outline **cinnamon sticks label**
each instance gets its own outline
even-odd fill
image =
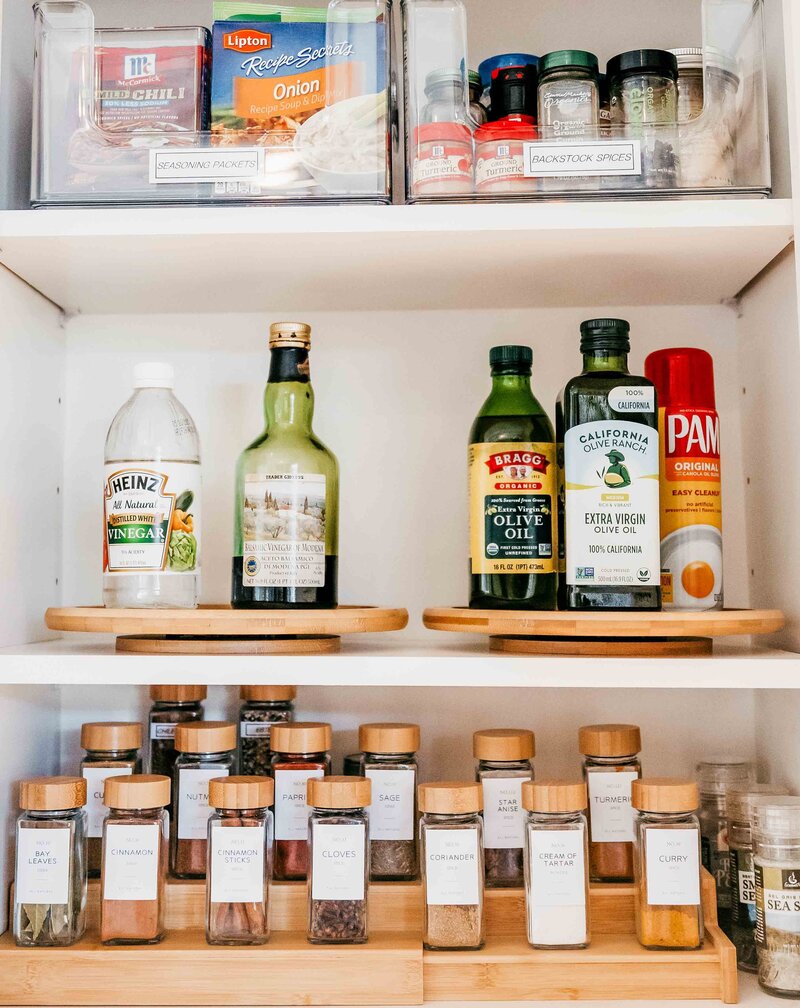
[[[223,826],[215,821],[211,835],[210,868],[210,899],[212,903],[262,903],[264,898],[264,828],[260,825],[255,827]]]

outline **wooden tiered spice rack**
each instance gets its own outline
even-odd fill
[[[523,890],[491,890],[486,893],[487,942],[479,952],[429,952],[422,949],[422,886],[418,883],[372,884],[369,897],[370,940],[363,946],[311,946],[305,941],[306,887],[303,883],[275,883],[271,891],[272,934],[267,945],[251,948],[210,947],[204,940],[205,887],[202,882],[168,882],[165,941],[156,946],[104,947],[98,942],[99,884],[90,883],[87,938],[67,949],[17,949],[8,933],[0,939],[0,1004],[5,1005],[316,1005],[411,1005],[438,1001],[707,999],[737,1002],[736,951],[716,924],[714,881],[704,872],[703,883],[706,928],[704,948],[694,952],[649,952],[639,947],[634,934],[633,885],[601,885],[590,888],[594,940],[587,950],[547,951],[530,949],[525,936],[525,903]]]

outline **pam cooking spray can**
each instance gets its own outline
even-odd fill
[[[723,607],[722,565],[722,530],[719,420],[715,405],[713,360],[707,352],[694,348],[674,348],[651,353],[645,363],[645,374],[656,386],[658,399],[661,463],[661,484],[660,488],[662,595],[664,609],[708,610]]]

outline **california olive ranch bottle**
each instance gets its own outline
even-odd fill
[[[232,596],[234,608],[334,608],[337,604],[338,517],[338,464],[333,454],[321,443],[312,430],[314,399],[309,370],[310,327],[302,323],[274,323],[270,329],[271,366],[265,393],[265,430],[241,455],[237,464]]]
[[[490,351],[492,390],[471,429],[469,455],[471,567],[471,608],[556,609],[557,583],[556,503],[557,472],[553,426],[531,390],[532,350],[526,346],[499,346]]]
[[[582,373],[568,382],[556,406],[557,436],[564,452],[566,565],[560,590],[562,608],[577,609],[660,610],[659,459],[658,412],[654,385],[647,378],[629,375],[627,358],[630,348],[628,321],[615,319],[593,319],[581,324]]]

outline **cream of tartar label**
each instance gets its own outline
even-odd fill
[[[70,859],[70,847],[71,829],[66,828],[36,829],[22,828],[18,829],[15,882],[15,896],[17,903],[36,904],[66,905],[69,901]]]
[[[645,834],[647,889],[647,905],[687,906],[700,904],[700,868],[698,835],[696,830],[676,828],[647,828]]]
[[[522,788],[525,777],[494,778],[485,776],[481,779],[484,801],[484,846],[488,849],[505,849],[522,848],[524,844],[524,813],[521,802]]]
[[[262,903],[264,899],[264,842],[265,832],[263,826],[249,827],[228,827],[215,820],[211,828],[210,873],[210,899],[212,903]]]
[[[103,869],[103,900],[126,901],[155,901],[158,895],[160,828],[159,824],[137,825],[109,824],[106,831],[105,850]]]
[[[428,905],[479,905],[482,883],[478,844],[478,831],[474,829],[428,829],[424,833],[425,857],[426,862],[425,871],[426,901]]]
[[[322,825],[318,823],[314,828],[312,847],[312,900],[363,900],[365,896],[365,828],[363,824]]]
[[[372,781],[372,803],[370,809],[370,840],[413,840],[415,830],[415,787],[416,775],[413,770],[366,770],[366,777]]]
[[[220,767],[212,769],[180,769],[178,781],[178,839],[207,839],[208,822],[210,811],[208,801],[209,781],[216,777],[228,777],[229,771]]]
[[[111,776],[126,776],[132,774],[132,769],[128,767],[116,768],[105,767],[101,768],[85,767],[82,771],[82,775],[87,783],[87,802],[85,807],[87,816],[86,835],[90,838],[97,838],[102,836],[102,830],[103,822],[108,810],[103,803],[105,780]]]
[[[587,774],[588,797],[591,828],[591,841],[596,842],[632,842],[634,838],[634,813],[631,803],[632,782],[639,778],[636,772],[592,772]]]
[[[278,770],[274,771],[275,789],[274,801],[275,821],[275,840],[307,840],[309,811],[307,803],[307,781],[312,778],[321,778],[325,775],[323,769],[298,770]]]
[[[584,906],[586,900],[584,838],[584,827],[571,830],[530,830],[530,843],[529,850],[531,881],[531,889],[535,896],[536,904],[544,906]]]

